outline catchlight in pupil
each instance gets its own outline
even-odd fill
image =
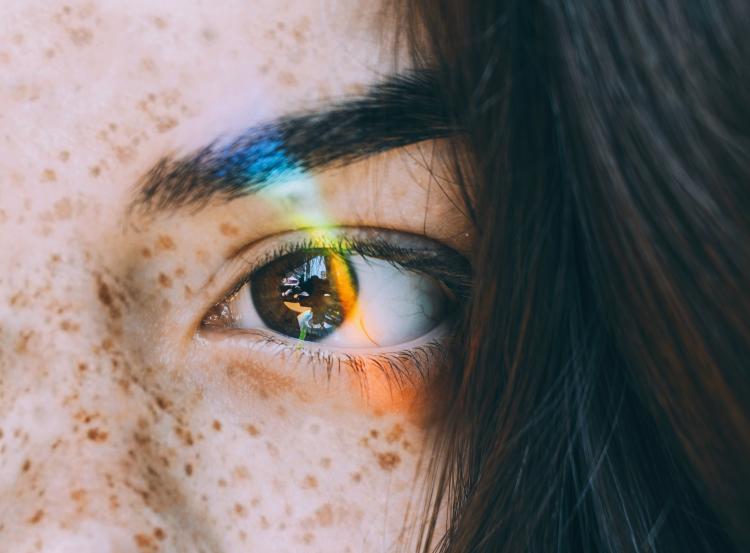
[[[251,291],[253,303],[260,316],[271,329],[288,336],[308,341],[319,341],[329,336],[339,328],[353,309],[357,299],[357,287],[356,276],[347,259],[340,254],[328,251],[291,254],[271,263],[256,274],[252,282]]]

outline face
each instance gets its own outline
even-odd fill
[[[232,0],[193,2],[11,0],[4,2],[0,24],[1,114],[0,185],[0,309],[0,541],[19,551],[383,551],[410,544],[412,527],[422,514],[420,474],[436,401],[430,379],[439,369],[453,311],[460,297],[461,254],[470,249],[470,237],[451,183],[440,172],[439,142],[426,142],[311,169],[283,148],[288,137],[267,125],[295,114],[327,111],[397,71],[386,20],[373,2],[355,0]],[[176,201],[179,189],[202,189],[202,201]],[[240,191],[230,198],[223,192],[233,182]],[[211,143],[210,159],[194,155]],[[149,184],[159,191],[150,198],[142,190]]]

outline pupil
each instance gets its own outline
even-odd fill
[[[254,303],[259,315],[270,328],[288,336],[309,341],[322,340],[334,332],[344,321],[351,310],[356,296],[356,283],[354,273],[349,262],[340,255],[329,253],[314,254],[300,253],[283,257],[262,270],[253,281],[251,288]]]

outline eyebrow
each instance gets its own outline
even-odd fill
[[[175,210],[187,207],[198,209],[210,202],[228,201],[255,193],[271,185],[289,180],[303,174],[352,163],[376,154],[422,141],[455,135],[459,131],[449,115],[434,74],[428,71],[413,71],[394,75],[373,85],[363,94],[336,102],[320,110],[284,116],[252,128],[229,140],[218,139],[190,154],[180,157],[168,155],[160,159],[139,181],[131,207],[149,212]]]

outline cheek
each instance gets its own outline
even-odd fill
[[[301,405],[276,399],[257,399],[251,413],[238,417],[233,413],[216,419],[216,405],[209,402],[194,411],[194,427],[203,429],[193,437],[194,445],[181,448],[186,495],[196,499],[217,523],[227,528],[227,539],[236,545],[285,543],[293,550],[306,544],[339,551],[364,551],[381,547],[385,531],[391,540],[398,537],[404,525],[410,499],[414,499],[413,493],[419,455],[424,447],[424,432],[396,415],[375,416],[354,412],[344,413],[320,404]]]

